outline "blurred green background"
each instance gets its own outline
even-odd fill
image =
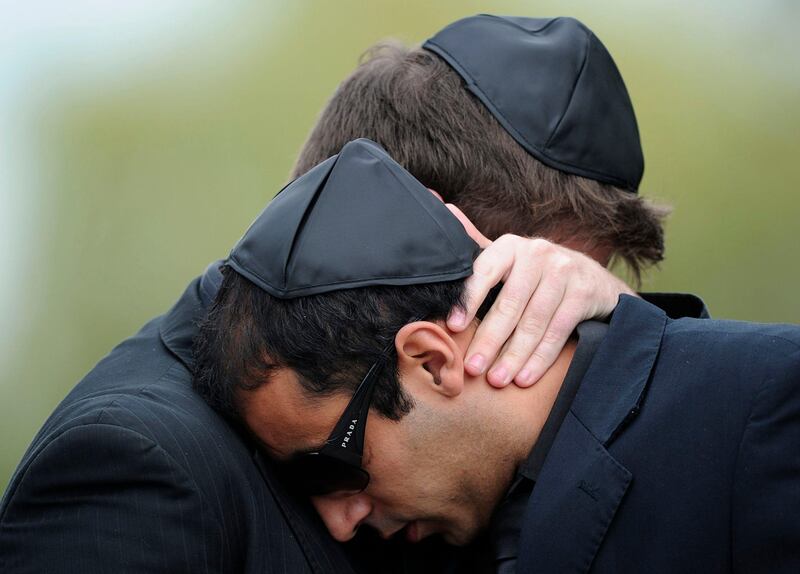
[[[800,217],[798,139],[800,132],[800,51],[793,35],[800,13],[797,2],[781,1],[464,2],[293,1],[262,3],[191,1],[118,3],[81,0],[62,3],[33,1],[0,5],[0,322],[0,490],[4,488],[33,434],[62,397],[95,362],[148,319],[165,311],[207,263],[224,255],[265,203],[284,184],[294,157],[327,98],[369,45],[388,36],[418,43],[453,19],[480,12],[537,16],[572,15],[584,20],[604,42],[619,64],[637,110],[647,164],[642,194],[672,203],[676,209],[668,225],[668,260],[645,280],[645,289],[694,291],[704,296],[714,316],[763,321],[800,322],[796,228]]]

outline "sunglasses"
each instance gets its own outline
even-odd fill
[[[369,485],[370,475],[362,466],[365,430],[367,418],[377,381],[394,347],[394,340],[383,349],[379,358],[370,368],[356,389],[353,396],[322,447],[317,451],[300,453],[283,465],[283,471],[289,484],[306,495],[315,496],[336,493],[359,493]],[[419,316],[408,322],[410,323],[422,320]]]

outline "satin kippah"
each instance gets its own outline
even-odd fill
[[[347,143],[341,151],[286,186],[259,215],[230,253],[228,264],[236,271],[275,297],[290,298],[371,285],[404,285],[439,282],[464,278],[472,274],[472,262],[478,248],[452,213],[419,182],[398,164],[379,146],[370,140],[360,139]]]
[[[487,108],[512,137],[538,160],[555,169],[604,182],[636,193],[643,174],[644,164],[638,129],[631,101],[621,76],[612,58],[600,40],[583,24],[572,18],[532,18],[480,15],[455,21],[425,42],[422,46],[444,59],[466,82],[466,86]]]

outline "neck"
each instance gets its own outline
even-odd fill
[[[487,419],[486,423],[497,430],[491,434],[496,440],[492,447],[503,454],[502,458],[508,469],[509,482],[517,468],[528,456],[538,439],[563,383],[576,348],[576,340],[570,339],[559,355],[555,362],[539,381],[529,388],[520,388],[512,383],[503,389],[495,389],[485,379],[485,375],[478,377],[471,377],[465,374],[465,390],[476,394],[479,401],[487,403],[483,411]],[[454,337],[465,353],[477,326],[477,325],[473,326]]]

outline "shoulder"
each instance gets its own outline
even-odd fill
[[[7,491],[0,510],[0,554],[7,563],[1,570],[11,572],[45,569],[60,572],[100,572],[128,567],[155,572],[191,572],[238,571],[247,552],[245,541],[235,534],[248,526],[244,509],[254,497],[225,478],[224,467],[191,451],[180,451],[144,433],[142,426],[119,424],[112,406],[93,421],[84,420],[65,425],[47,436],[21,465]]]
[[[685,418],[692,412],[701,421],[711,417],[735,417],[743,423],[751,406],[763,387],[777,376],[800,379],[800,366],[794,358],[800,347],[800,326],[780,324],[763,324],[734,321],[684,318],[671,320],[659,309],[639,299],[626,296],[612,317],[612,328],[609,332],[615,353],[611,362],[618,361],[628,365],[645,350],[650,349],[655,353],[647,395],[651,404],[657,398],[670,408],[679,408]]]
[[[787,324],[770,324],[725,320],[711,320],[679,319],[668,321],[665,331],[664,344],[677,345],[698,356],[703,355],[710,361],[729,361],[738,365],[758,367],[766,372],[782,366],[793,367],[792,361],[787,358],[800,349],[800,327]]]
[[[136,456],[141,464],[167,465],[173,467],[176,479],[187,475],[201,492],[212,492],[218,488],[218,478],[227,475],[240,482],[254,473],[254,467],[248,447],[234,428],[214,411],[191,388],[191,372],[163,346],[158,335],[159,319],[148,323],[138,334],[119,345],[92,370],[69,394],[48,419],[33,441],[9,484],[7,498],[14,496],[21,481],[38,481],[41,477],[36,469],[43,469],[42,461],[65,456],[64,464],[80,469],[88,475],[101,470],[93,463],[92,452],[108,447],[116,451],[119,456]],[[125,472],[140,473],[132,464],[117,464],[113,468],[121,477]]]
[[[243,542],[235,536],[261,508],[262,516],[279,516],[245,442],[227,422],[204,403],[191,389],[191,375],[184,365],[161,345],[155,323],[145,327],[140,333],[119,345],[84,378],[57,408],[35,438],[10,481],[0,508],[0,554],[18,557],[41,550],[57,540],[71,540],[75,548],[54,552],[59,556],[75,552],[77,564],[94,557],[101,572],[103,561],[120,560],[119,556],[160,547],[170,537],[180,537],[187,549],[186,569],[168,567],[163,571],[203,571],[195,561],[198,549],[207,548],[227,564],[242,559],[245,549],[236,550],[237,556],[227,554]],[[123,553],[115,557],[112,546],[132,537]],[[107,549],[92,546],[95,540],[112,545]],[[155,553],[151,560],[165,560],[166,553]],[[44,520],[48,528],[35,528]],[[30,516],[41,517],[31,523]],[[217,546],[226,543],[224,552]]]
[[[788,324],[774,323],[763,323],[729,320],[709,319],[701,320],[689,318],[682,318],[668,321],[669,334],[674,335],[689,334],[700,337],[705,336],[713,336],[734,344],[746,340],[755,345],[776,346],[782,350],[789,349],[800,349],[800,326]]]
[[[769,360],[781,360],[786,354],[800,349],[800,326],[788,324],[773,324],[689,317],[670,318],[664,310],[644,300],[628,296],[622,296],[618,307],[614,314],[614,319],[631,321],[638,320],[642,326],[663,322],[664,326],[662,344],[679,344],[689,354],[694,349],[697,353],[704,352],[737,352],[747,349],[751,350],[751,354],[762,353],[761,357],[757,362],[763,363]]]

